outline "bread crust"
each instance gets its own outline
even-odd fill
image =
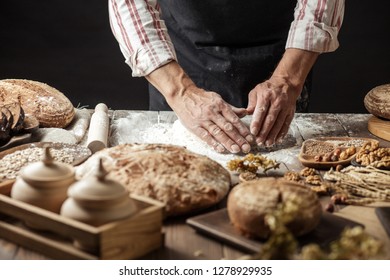
[[[74,117],[75,113],[75,109],[69,99],[62,93],[56,89],[44,83],[29,80],[19,79],[7,79],[3,80],[0,80],[0,103],[7,103],[18,102],[22,107],[25,113],[30,114],[36,117],[42,127],[54,127],[63,128],[70,124]]]
[[[299,212],[290,223],[286,225],[292,232],[296,236],[301,236],[313,230],[318,224],[321,218],[322,208],[317,196],[312,190],[298,183],[289,181],[279,178],[268,177],[252,181],[243,182],[233,188],[228,197],[227,203],[227,207],[229,218],[233,226],[238,229],[241,234],[251,238],[259,238],[264,239],[268,238],[271,232],[268,226],[265,222],[265,216],[275,210],[278,204],[292,197],[298,197],[303,198]]]
[[[103,164],[108,173],[107,177],[118,181],[126,187],[130,193],[149,197],[165,203],[166,216],[172,216],[186,214],[215,205],[225,197],[230,187],[230,173],[218,163],[205,156],[194,153],[180,146],[161,144],[123,144],[113,147],[104,149],[96,153],[78,168],[76,172],[78,179],[86,176],[93,171],[99,158],[103,158]]]
[[[390,84],[385,84],[376,87],[369,91],[366,95],[364,99],[364,103],[366,110],[375,116],[383,118],[390,120]]]

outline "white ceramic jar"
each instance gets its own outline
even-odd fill
[[[102,164],[102,160],[100,159],[94,174],[71,185],[68,191],[68,198],[61,207],[61,215],[95,226],[99,226],[109,222],[129,217],[137,211],[136,203],[129,197],[129,194],[123,185],[115,181],[106,178],[107,173]]]
[[[66,200],[68,187],[75,181],[75,175],[73,166],[63,163],[55,161],[51,155],[49,147],[45,147],[42,161],[36,162],[25,166],[20,172],[11,190],[11,197],[16,200],[22,201],[59,214],[63,202]]]

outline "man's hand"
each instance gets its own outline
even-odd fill
[[[277,141],[284,138],[288,131],[289,126],[294,116],[295,111],[296,101],[302,89],[302,87],[295,88],[288,84],[288,82],[280,78],[271,77],[270,79],[256,86],[249,94],[248,108],[247,109],[249,113],[253,113],[250,129],[252,134],[256,136],[256,143],[259,145],[264,145],[269,146],[273,144]]]
[[[184,126],[218,152],[224,152],[227,150],[232,153],[245,152],[249,152],[254,139],[249,130],[239,118],[247,114],[246,109],[233,107],[224,101],[219,94],[212,92],[208,92],[196,86],[176,62],[171,62],[148,75],[147,79],[161,92]]]
[[[249,143],[254,141],[248,129],[239,118],[246,115],[246,110],[232,107],[221,98],[221,96],[214,92],[207,92],[194,86],[187,88],[183,95],[175,98],[177,100],[171,100],[170,104],[183,124],[188,129],[204,141],[218,152],[224,152],[226,148],[230,153],[237,153],[241,151],[248,153],[251,147]]]
[[[278,65],[270,79],[258,85],[249,93],[247,110],[249,114],[253,114],[252,121],[250,128],[251,132],[256,138],[257,145],[264,145],[269,146],[282,139],[287,133],[295,112],[296,101],[301,93],[304,83],[309,72],[318,57],[319,53],[311,52],[298,49],[287,49],[282,59]]]

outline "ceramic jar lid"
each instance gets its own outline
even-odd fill
[[[106,178],[107,172],[103,167],[102,159],[99,159],[98,166],[95,170],[94,174],[71,185],[68,190],[68,198],[61,207],[61,215],[95,226],[99,226],[112,221],[129,217],[137,211],[137,207],[134,200],[130,198],[129,194],[125,187],[119,183]]]
[[[55,161],[50,152],[50,148],[46,146],[44,150],[43,160],[28,165],[21,170],[20,175],[25,181],[32,183],[36,182],[59,181],[65,180],[70,177],[74,177],[74,171],[72,166],[65,163]]]
[[[107,172],[104,168],[101,159],[99,159],[98,167],[93,175],[86,178],[75,183],[69,188],[68,195],[74,199],[80,202],[114,202],[129,197],[128,191],[124,187],[124,186],[117,182],[106,178]]]

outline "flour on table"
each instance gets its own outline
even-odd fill
[[[234,158],[240,157],[240,154],[218,153],[211,148],[203,141],[186,129],[178,119],[173,123],[152,123],[143,115],[133,115],[130,117],[116,119],[112,124],[112,131],[110,139],[110,145],[113,146],[126,143],[153,143],[170,144],[182,146],[193,152],[207,156],[216,161],[225,167],[227,162]],[[255,152],[260,152],[265,155],[269,154],[271,159],[275,156],[279,158],[286,158],[291,154],[283,150],[297,145],[295,138],[290,131],[282,143],[269,148],[255,148]],[[242,119],[249,126],[249,119]],[[281,154],[278,157],[277,152]]]
[[[78,142],[76,138],[73,133],[65,129],[59,128],[40,128],[35,132],[33,133],[32,137],[32,141],[35,142],[54,142],[58,143],[75,144]]]
[[[89,125],[90,119],[90,112],[86,109],[76,109],[75,117],[69,125],[68,127],[64,128],[47,127],[43,128],[39,128],[35,131],[33,133],[31,138],[33,142],[53,142],[71,144],[81,144]]]

